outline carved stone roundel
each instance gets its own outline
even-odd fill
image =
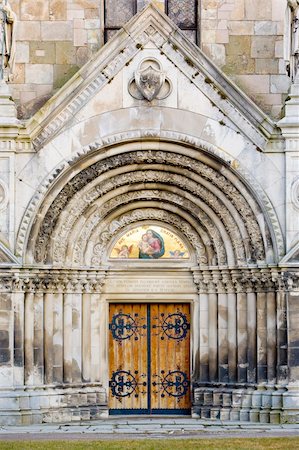
[[[144,98],[150,102],[156,98],[159,100],[166,98],[170,94],[171,90],[171,86],[170,81],[166,79],[166,75],[162,68],[160,63],[156,59],[151,58],[142,61],[134,75],[134,79],[130,82],[128,88],[129,92],[134,98],[139,99]]]

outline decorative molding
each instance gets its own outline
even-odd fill
[[[160,182],[170,185],[176,185],[191,192],[197,197],[202,199],[208,204],[224,223],[225,227],[233,242],[238,260],[244,261],[243,244],[241,236],[235,221],[229,212],[212,192],[196,182],[191,180],[185,176],[171,173],[157,172],[150,170],[144,170],[144,165],[152,163],[166,164],[190,170],[190,167],[196,173],[225,193],[228,199],[236,209],[241,217],[247,230],[250,256],[251,260],[264,260],[265,254],[261,231],[252,211],[246,200],[227,178],[202,162],[197,161],[189,157],[168,152],[156,151],[138,151],[125,153],[102,160],[83,170],[67,183],[56,197],[43,220],[35,246],[36,260],[40,262],[45,261],[46,255],[49,251],[50,238],[58,221],[60,213],[74,195],[102,174],[114,168],[135,164],[142,164],[143,171],[135,172],[118,176],[114,180],[110,179],[95,188],[93,194],[91,193],[90,201],[112,190],[117,186],[139,182]],[[84,209],[80,208],[80,203],[84,202],[82,195],[77,199],[78,205],[73,205],[74,211],[82,213]],[[64,226],[73,218],[69,215]],[[85,200],[85,206],[90,202]]]
[[[291,291],[295,292],[299,290],[299,270],[295,270],[287,271],[276,268],[239,268],[219,269],[204,267],[203,269],[197,268],[193,270],[193,279],[199,294],[205,293],[256,292]],[[13,269],[1,274],[0,279],[0,293],[24,293],[28,292],[35,293],[90,293],[101,294],[107,275],[107,269],[92,270],[40,269]]]
[[[100,141],[97,141],[85,147],[72,158],[69,163],[63,162],[54,169],[37,190],[30,203],[25,213],[18,232],[16,249],[17,255],[22,255],[28,234],[28,230],[37,212],[46,193],[56,180],[59,175],[71,165],[73,166],[83,155],[93,154],[97,150],[103,148],[107,145],[115,145],[124,142],[136,139],[140,140],[140,131],[133,131],[115,135]],[[277,251],[279,255],[284,255],[284,246],[281,228],[274,209],[266,194],[262,189],[257,181],[244,169],[240,163],[237,170],[231,170],[231,173],[240,173],[241,177],[244,178],[248,185],[254,192],[257,199],[259,199],[261,205],[264,209],[264,213],[274,233],[274,241],[277,246]],[[218,157],[225,161],[226,159],[225,154],[214,146],[194,137],[180,133],[155,130],[148,130],[145,132],[141,133],[141,137],[149,139],[158,138],[167,141],[187,144]]]

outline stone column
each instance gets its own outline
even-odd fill
[[[257,354],[256,327],[257,323],[256,308],[256,294],[253,290],[252,282],[247,281],[247,341],[248,345],[247,350],[247,360],[248,364],[247,375],[247,382],[252,383],[256,383],[257,359]]]
[[[53,382],[59,384],[63,382],[63,292],[54,292],[52,297],[53,305]]]
[[[217,310],[218,341],[217,343],[218,347],[218,381],[223,382],[228,382],[228,299],[227,295],[222,278],[222,275],[220,271],[214,271],[213,276],[214,282],[217,289],[217,303],[218,301]]]
[[[53,293],[47,292],[44,296],[44,342],[45,364],[45,384],[53,384],[53,362],[54,358],[53,339]]]
[[[228,350],[228,380],[231,384],[237,381],[237,298],[232,280],[229,271],[223,271],[222,276],[226,289],[227,294],[228,316],[227,314]]]
[[[235,287],[236,295],[236,320],[237,356],[237,381],[241,383],[247,383],[247,347],[248,343],[247,322],[247,294],[241,281],[241,276],[240,271],[236,270],[232,272],[232,281]]]
[[[25,295],[25,302],[24,315],[25,319],[24,336],[24,350],[25,372],[25,385],[34,385],[34,350],[33,346],[34,332],[34,293],[28,291]]]
[[[218,379],[218,298],[215,285],[212,279],[211,273],[205,270],[204,275],[204,281],[207,285],[208,297],[208,329],[209,363],[209,382],[216,382]]]
[[[72,383],[72,299],[73,295],[70,291],[63,294],[63,381],[66,383]]]
[[[43,343],[44,339],[43,320],[43,293],[39,291],[34,293],[34,303],[33,307],[34,317],[33,355],[34,371],[34,375],[33,379],[34,385],[40,385],[44,383],[44,347]]]
[[[12,291],[13,321],[14,325],[13,332],[13,351],[14,355],[13,362],[13,382],[10,384],[15,386],[24,384],[24,301],[25,295],[22,288],[22,281],[18,278],[13,280]]]
[[[298,423],[299,419],[299,329],[298,325],[299,321],[299,272],[293,272],[287,271],[284,275],[287,285],[287,307],[288,329],[288,359],[289,377],[287,391],[283,396],[283,420],[289,423]]]
[[[276,322],[276,296],[274,291],[270,291],[272,292],[267,292],[267,328],[267,377],[268,383],[272,384],[276,384],[277,370],[277,349],[276,345],[277,341]]]
[[[266,292],[257,292],[256,296],[257,310],[257,383],[266,383],[267,379],[267,302],[266,304],[267,297]]]

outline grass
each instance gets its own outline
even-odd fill
[[[152,439],[148,440],[96,441],[85,440],[83,441],[19,441],[0,441],[0,450],[55,450],[94,450],[98,449],[109,450],[192,450],[200,449],[205,450],[265,450],[275,450],[279,449],[288,450],[294,450],[299,448],[299,438],[290,438],[284,437],[282,438],[255,438],[229,439],[225,438],[217,439],[174,439],[158,440]]]

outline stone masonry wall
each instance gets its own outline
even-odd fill
[[[212,58],[218,66],[250,96],[263,110],[274,118],[280,118],[282,106],[289,88],[290,81],[286,73],[283,56],[284,23],[286,7],[286,0],[202,0],[201,27],[201,36],[202,48],[206,54]]]
[[[18,16],[17,35],[17,48],[15,74],[13,82],[13,96],[19,106],[19,117],[27,117],[39,109],[46,100],[59,88],[81,67],[86,63],[91,55],[99,49],[102,43],[102,36],[100,16],[100,0],[11,0],[11,5]]]
[[[12,82],[13,96],[18,105],[20,118],[27,118],[40,108],[75,72],[87,62],[91,55],[99,49],[103,43],[103,0],[10,0],[11,5],[18,16],[17,37],[17,48],[15,74]],[[286,6],[286,0],[201,0],[200,24],[201,46],[204,52],[266,112],[274,118],[279,118],[289,87],[289,79],[286,75],[283,51],[284,18]]]

